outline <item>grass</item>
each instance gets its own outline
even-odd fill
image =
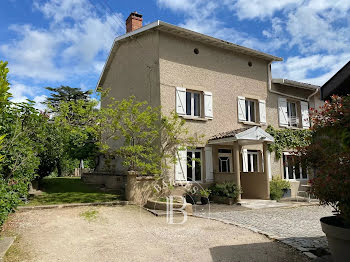
[[[79,215],[88,221],[89,222],[93,221],[93,220],[97,219],[98,215],[98,211],[96,210],[90,210],[83,212]]]
[[[64,204],[73,203],[82,203],[103,202],[107,202],[111,201],[120,200],[120,195],[114,193],[104,192],[93,186],[89,185],[83,183],[80,178],[64,177],[62,178],[45,178],[40,181],[40,189],[43,193],[39,195],[34,196],[29,199],[29,203],[27,205],[31,206],[42,205]]]

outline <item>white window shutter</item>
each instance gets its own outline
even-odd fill
[[[302,124],[303,128],[309,128],[310,126],[309,115],[309,111],[308,102],[301,101],[300,103],[301,107]]]
[[[213,170],[213,166],[212,151],[212,147],[205,147],[205,156],[206,174],[206,181],[209,182],[214,181]]]
[[[279,99],[278,97],[278,102],[279,118],[279,122],[280,126],[288,126],[288,119],[287,106],[287,102],[286,98],[284,98],[280,97]]]
[[[206,91],[202,94],[204,94],[204,113],[206,118],[213,118],[213,102],[212,93],[210,92],[206,92]]]
[[[176,87],[176,113],[180,115],[185,115],[186,113],[186,88],[180,87]]]
[[[260,123],[262,124],[266,124],[266,101],[264,100],[259,100],[259,109]]]
[[[245,101],[245,97],[238,96],[238,120],[241,121],[246,121],[246,116]]]
[[[242,171],[244,172],[248,172],[248,156],[247,149],[243,149],[242,152],[242,163],[243,163],[242,167]]]
[[[187,150],[185,149],[183,150],[178,150],[177,153],[177,157],[175,167],[175,180],[176,182],[187,181]]]

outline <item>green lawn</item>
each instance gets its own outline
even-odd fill
[[[80,178],[62,177],[64,178],[45,178],[40,181],[40,190],[44,191],[41,195],[37,195],[30,198],[27,205],[31,206],[40,205],[60,204],[75,203],[107,202],[110,201],[121,200],[120,195],[113,193],[103,192],[91,185],[87,185],[82,182]]]

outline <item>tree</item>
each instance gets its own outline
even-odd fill
[[[62,102],[75,102],[80,100],[87,101],[88,101],[92,92],[90,90],[88,91],[83,91],[79,88],[74,88],[67,86],[61,86],[57,88],[47,87],[46,88],[46,89],[52,92],[50,97],[48,97],[44,104],[50,105],[52,110],[55,112],[57,111]]]
[[[7,67],[7,62],[0,61],[0,111],[8,102],[8,100],[12,95],[9,93],[10,85],[8,81],[7,75],[9,71],[9,70]]]
[[[152,107],[145,102],[139,102],[133,97],[119,101],[113,100],[106,108],[101,111],[101,121],[102,135],[101,148],[104,154],[113,158],[121,158],[125,167],[129,170],[137,171],[142,174],[156,174],[161,175],[166,178],[165,174],[169,167],[168,164],[177,161],[177,151],[183,149],[183,147],[194,147],[199,143],[201,136],[195,137],[189,136],[189,132],[185,127],[185,121],[179,118],[177,114],[173,113],[169,116],[163,116],[159,107]]]
[[[343,223],[350,226],[350,95],[343,97],[333,96],[330,102],[327,101],[319,110],[312,109],[313,131],[311,144],[299,150],[298,155],[301,155],[303,159],[307,161],[307,165],[314,171],[314,178],[311,180],[312,184],[312,193],[320,200],[321,204],[332,206],[338,214],[338,216]]]

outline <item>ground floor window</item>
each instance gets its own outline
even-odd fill
[[[258,172],[259,168],[258,157],[258,151],[254,150],[248,150],[247,152],[248,158],[247,156],[248,168],[248,172]]]
[[[226,173],[232,172],[232,150],[230,149],[218,149],[219,170],[219,172]]]
[[[288,153],[284,153],[283,157],[284,175],[284,179],[291,180],[304,180],[308,179],[307,169],[305,165],[303,164],[301,160],[292,155]]]
[[[201,166],[202,156],[202,151],[199,149],[195,149],[197,150],[188,150],[187,153],[187,181],[201,181],[202,179],[202,170]]]

